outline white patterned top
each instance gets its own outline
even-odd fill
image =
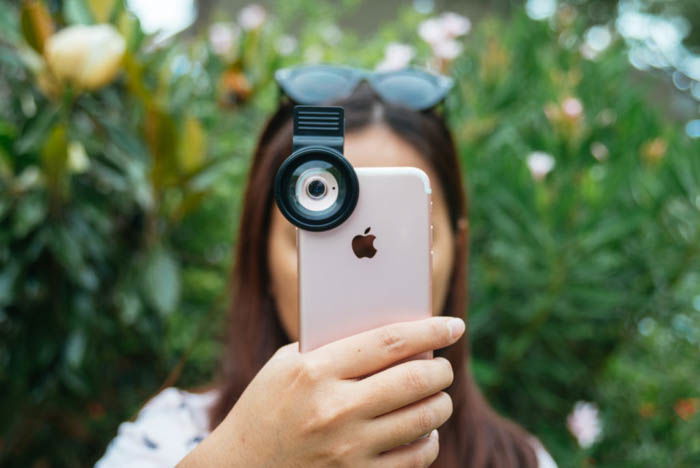
[[[213,403],[219,390],[213,389],[203,393],[193,393],[174,387],[168,387],[149,400],[139,412],[135,420],[121,423],[116,436],[109,444],[103,457],[97,461],[95,468],[114,468],[118,467],[147,468],[173,467],[181,460],[200,442],[209,434],[207,410]],[[540,468],[556,468],[556,464],[540,443],[534,442]]]

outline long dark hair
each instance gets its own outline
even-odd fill
[[[267,247],[273,201],[272,181],[278,167],[291,152],[292,128],[292,105],[283,102],[267,123],[260,137],[248,177],[231,282],[232,303],[229,314],[225,349],[214,384],[221,391],[209,414],[211,431],[224,419],[251,380],[277,349],[290,341],[279,320],[275,302],[269,290],[268,252]],[[350,98],[337,103],[345,108],[347,133],[375,124],[385,125],[416,149],[428,162],[434,170],[444,191],[455,241],[455,254],[449,288],[441,315],[464,317],[467,310],[467,263],[468,259],[467,202],[454,142],[444,119],[435,111],[418,112],[380,101],[367,86],[361,86]],[[450,360],[454,370],[454,381],[447,391],[453,400],[454,414],[440,429],[440,454],[433,467],[529,467],[538,464],[527,433],[517,425],[497,415],[490,407],[477,387],[468,367],[466,333],[457,343],[435,353]]]

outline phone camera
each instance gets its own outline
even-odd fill
[[[326,185],[322,179],[313,179],[308,183],[307,187],[307,191],[310,197],[314,199],[320,199],[325,195],[326,191]]]
[[[309,161],[298,170],[292,173],[293,181],[296,177],[295,201],[305,209],[311,212],[321,213],[333,207],[339,197],[337,191],[328,192],[328,187],[335,187],[339,184],[333,173],[337,171],[332,167],[322,161]],[[298,179],[294,174],[299,173]]]

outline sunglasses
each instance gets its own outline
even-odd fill
[[[275,72],[275,80],[284,94],[297,104],[310,105],[317,105],[348,97],[352,94],[361,81],[367,81],[370,86],[384,101],[399,104],[417,111],[427,110],[441,103],[454,85],[454,80],[446,76],[434,74],[418,68],[407,68],[399,70],[378,72],[350,67],[331,65],[303,65],[294,67],[279,69]]]

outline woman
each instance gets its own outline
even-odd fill
[[[283,160],[291,153],[293,98],[301,103],[299,91],[278,75],[278,81],[287,95],[262,132],[248,177],[231,287],[233,299],[229,317],[228,341],[216,381],[203,394],[169,387],[147,403],[134,422],[123,422],[98,467],[117,466],[146,461],[152,466],[262,466],[376,466],[501,467],[556,466],[540,444],[517,425],[497,415],[481,395],[467,366],[467,343],[462,318],[467,308],[466,271],[468,251],[466,198],[453,139],[442,116],[434,108],[448,90],[430,89],[430,79],[412,90],[410,81],[398,79],[383,89],[376,80],[351,84],[352,94],[339,100],[340,87],[314,81],[313,67],[296,69],[312,95],[315,86],[326,90],[345,109],[346,127],[345,157],[355,166],[414,166],[427,172],[433,189],[433,311],[438,317],[375,329],[330,344],[303,355],[296,348],[298,333],[295,230],[274,204],[271,181]],[[436,358],[391,365],[405,357],[432,349]],[[422,93],[438,91],[440,99],[416,100]]]

